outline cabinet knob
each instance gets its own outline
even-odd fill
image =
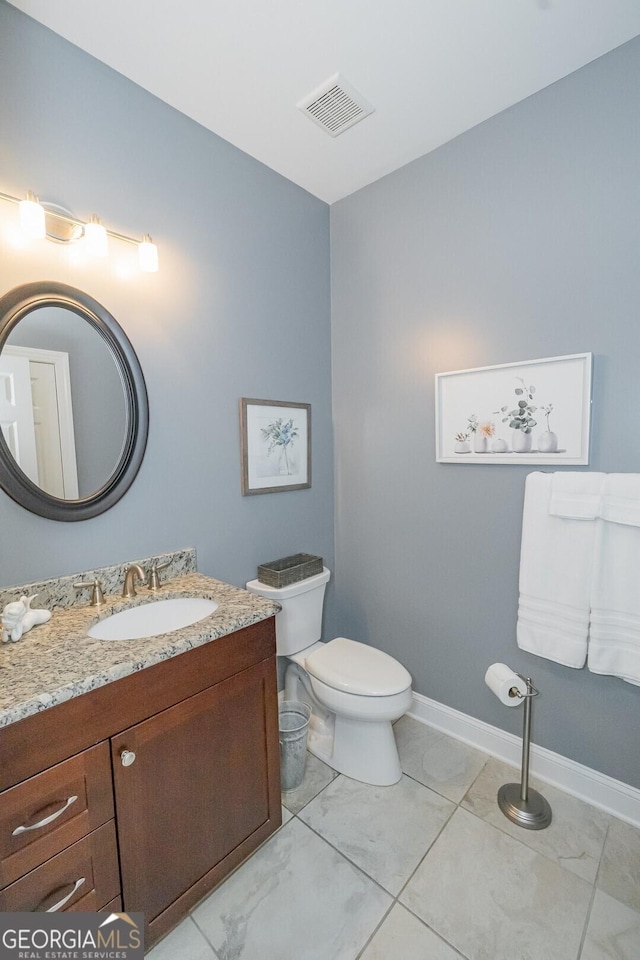
[[[123,766],[127,767],[131,765],[135,761],[136,757],[135,752],[126,749],[121,752],[120,756],[121,760]]]

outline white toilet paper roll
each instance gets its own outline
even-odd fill
[[[508,706],[517,706],[522,702],[522,698],[527,692],[527,686],[525,681],[505,664],[501,663],[494,663],[487,670],[485,676],[485,682],[502,703]],[[511,695],[510,691],[515,688],[523,696]]]

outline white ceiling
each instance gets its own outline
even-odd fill
[[[429,151],[640,34],[640,0],[224,0],[68,0],[10,0],[18,8],[252,156],[330,204]],[[375,107],[374,113],[334,140],[296,108],[296,103],[337,71]]]

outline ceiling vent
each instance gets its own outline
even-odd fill
[[[297,103],[297,107],[332,137],[336,137],[372,113],[375,109],[337,72],[312,92]]]

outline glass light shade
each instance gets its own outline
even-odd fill
[[[156,245],[152,242],[151,238],[148,234],[143,237],[142,242],[138,245],[139,261],[139,265],[142,272],[158,272],[158,254]]]
[[[89,222],[84,225],[84,237],[86,250],[91,256],[100,257],[105,257],[108,253],[108,239],[106,230],[97,217],[92,216]]]
[[[25,236],[31,239],[41,239],[46,236],[45,211],[33,193],[29,192],[25,200],[19,202],[20,220],[21,229]]]

